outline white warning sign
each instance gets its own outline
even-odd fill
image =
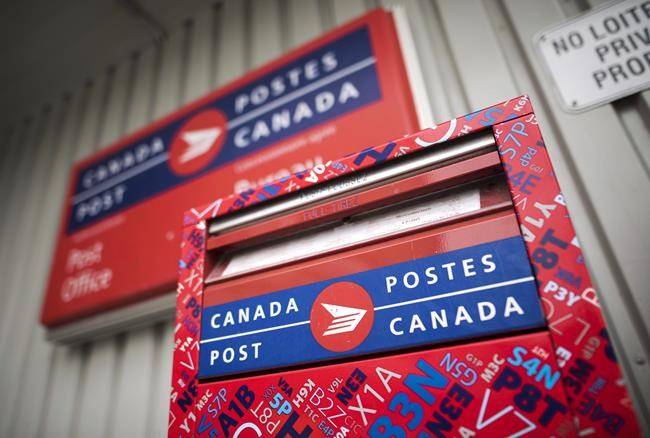
[[[534,42],[549,73],[565,108],[570,111],[582,111],[635,93],[650,87],[650,0],[628,0],[609,3],[588,13],[544,31],[537,35]]]

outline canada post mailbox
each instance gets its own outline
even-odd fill
[[[639,429],[570,220],[528,98],[523,96],[422,131],[304,171],[253,190],[214,201],[200,219],[192,209],[184,218],[169,429],[170,436],[396,436],[575,436],[587,430],[603,435],[631,436]]]

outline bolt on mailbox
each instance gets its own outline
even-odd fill
[[[528,98],[523,96],[303,172],[187,212],[183,234],[169,428],[170,436],[459,436],[575,436],[585,431],[614,435],[639,434],[638,426],[570,220]]]

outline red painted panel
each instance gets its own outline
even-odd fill
[[[602,315],[597,293],[592,284],[566,204],[556,179],[535,115],[531,115],[495,126],[495,132],[523,235],[531,259],[536,269],[536,274],[559,366],[562,371],[570,406],[575,414],[580,431],[617,436],[637,436],[639,432],[631,401]]]

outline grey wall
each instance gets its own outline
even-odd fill
[[[102,53],[95,47],[77,49],[99,59],[111,55],[118,61],[96,70],[84,83],[75,64],[60,62],[45,84],[30,72],[1,93],[3,120],[18,120],[0,128],[0,187],[2,200],[0,270],[0,437],[87,437],[160,436],[165,435],[173,332],[172,321],[77,346],[59,347],[47,342],[37,320],[59,218],[59,213],[71,163],[318,34],[377,5],[373,0],[257,0],[191,5],[188,9],[144,3],[172,31],[160,44],[131,28],[148,24],[134,21],[128,29],[112,28],[100,35],[122,32],[128,36],[114,53]],[[559,110],[530,44],[535,32],[593,6],[585,1],[490,0],[386,1],[385,5],[404,4],[409,18],[435,122],[440,122],[525,92],[530,94],[593,275],[599,287],[618,347],[637,394],[650,387],[647,369],[650,298],[650,195],[650,92],[646,92],[580,115],[569,115]],[[46,46],[25,56],[47,58],[50,54]],[[32,92],[24,91],[25,82],[34,86]],[[196,18],[183,22],[185,12]],[[639,408],[648,414],[642,399]]]

